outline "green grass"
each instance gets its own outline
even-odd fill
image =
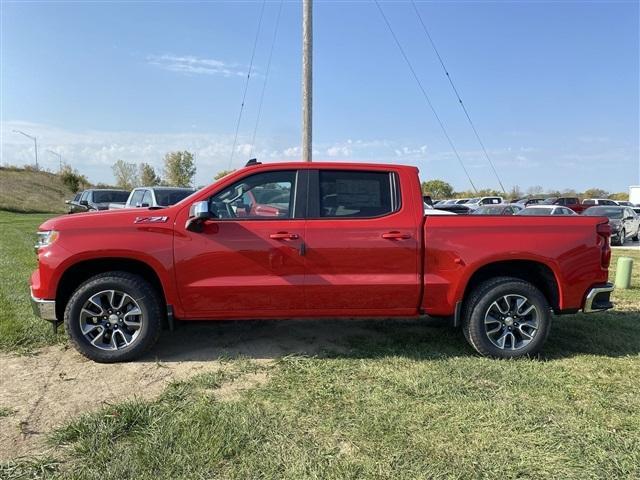
[[[37,347],[52,344],[64,338],[62,334],[54,335],[50,324],[34,316],[30,307],[29,292],[29,278],[32,271],[36,268],[37,260],[33,249],[36,239],[35,233],[39,224],[51,216],[40,214],[19,214],[0,211],[0,281],[0,350],[9,350],[30,351]]]
[[[328,479],[384,478],[529,479],[640,478],[640,252],[618,250],[613,257],[632,255],[635,260],[634,289],[615,292],[616,311],[556,318],[542,358],[500,362],[479,357],[466,345],[459,331],[420,322],[384,321],[367,322],[370,333],[344,339],[345,353],[328,353],[315,357],[285,356],[266,368],[248,359],[229,360],[222,370],[170,385],[158,400],[125,402],[79,417],[50,436],[55,458],[30,457],[0,466],[0,478],[147,479],[203,478]],[[20,249],[30,249],[35,218],[1,216],[0,220],[25,220],[9,242],[2,241],[2,258],[21,258]],[[269,381],[230,398],[215,393],[255,372],[265,370]],[[16,316],[27,307],[17,294],[12,300]],[[25,345],[35,345],[56,340],[46,335]],[[2,263],[2,275],[15,271]],[[19,282],[18,274],[10,283]]]

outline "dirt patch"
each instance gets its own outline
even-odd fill
[[[96,363],[86,359],[71,348],[51,347],[43,349],[31,357],[0,353],[0,407],[11,413],[0,417],[0,460],[46,451],[45,439],[47,434],[79,414],[128,399],[137,398],[147,399],[156,397],[170,381],[188,378],[199,373],[215,371],[225,365],[220,359],[246,357],[263,364],[284,355],[320,355],[327,351],[346,352],[344,338],[355,335],[375,335],[371,322],[360,320],[281,320],[275,321],[196,322],[180,324],[175,332],[165,331],[159,343],[145,358],[135,362],[109,365]],[[265,371],[245,375],[221,387],[215,394],[219,399],[228,400],[238,396],[244,391],[268,381]]]

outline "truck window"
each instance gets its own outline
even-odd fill
[[[89,201],[89,194],[92,192],[88,191],[84,191],[86,192],[83,192],[81,197],[80,200],[81,201]]]
[[[391,174],[387,172],[343,171],[319,170],[319,209],[320,217],[342,217],[357,218],[376,217],[389,214],[398,209],[399,204],[392,192]]]
[[[131,200],[130,205],[135,207],[139,206],[142,202],[143,197],[146,190],[140,189],[136,190],[135,190],[132,196]]]
[[[273,171],[256,174],[245,178],[220,192],[209,199],[211,211],[216,213],[219,219],[259,219],[272,218],[277,219],[292,218],[296,176],[296,171],[291,170]]]

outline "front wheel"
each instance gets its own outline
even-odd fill
[[[498,358],[514,358],[536,354],[542,347],[549,333],[551,324],[551,309],[544,295],[531,283],[516,278],[506,277],[498,277],[484,282],[474,289],[466,302],[463,321],[463,331],[467,340],[476,351],[482,355]]]
[[[162,309],[159,295],[148,282],[141,277],[127,272],[108,272],[93,277],[82,284],[72,295],[65,309],[64,324],[72,343],[79,352],[91,360],[103,363],[127,361],[137,358],[149,349],[158,339],[161,329]]]

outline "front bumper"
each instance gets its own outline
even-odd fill
[[[587,294],[583,310],[584,313],[590,313],[604,311],[613,308],[613,305],[610,300],[611,293],[614,289],[614,284],[608,283],[603,285],[591,288]]]
[[[57,321],[56,312],[56,302],[53,300],[46,300],[34,297],[33,293],[31,291],[30,296],[32,309],[35,315],[40,318],[44,320],[53,321]]]

